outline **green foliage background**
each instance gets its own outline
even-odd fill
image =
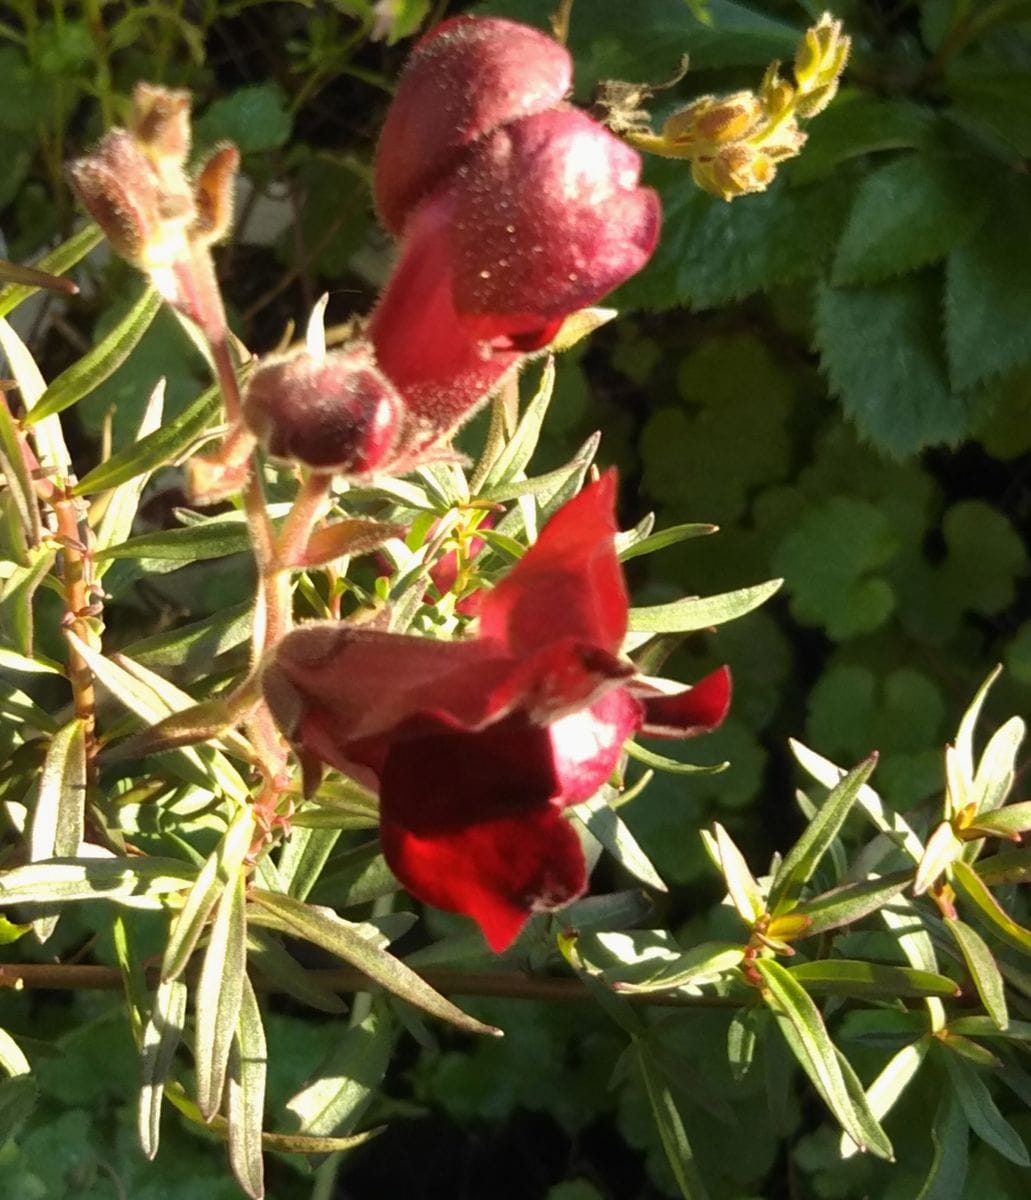
[[[621,465],[627,521],[654,507],[660,525],[713,520],[722,533],[665,550],[634,581],[638,604],[730,589],[775,574],[786,578],[783,598],[716,637],[699,637],[679,652],[674,673],[688,680],[721,661],[732,663],[738,693],[731,721],[690,756],[733,763],[723,776],[659,778],[624,814],[674,889],[662,916],[698,937],[719,937],[725,922],[696,830],[716,813],[759,864],[797,828],[784,742],[792,734],[839,762],[879,749],[878,788],[899,809],[923,806],[941,790],[941,746],[979,681],[996,660],[1008,667],[989,704],[994,716],[1027,711],[1031,690],[1027,531],[1031,514],[1031,4],[953,0],[841,2],[834,9],[856,41],[846,88],[768,193],[726,204],[694,190],[682,165],[650,162],[646,174],[664,197],[665,233],[655,261],[614,300],[631,313],[563,361],[544,453],[559,462],[595,427],[605,429],[602,455]],[[241,334],[256,350],[268,347],[326,285],[341,313],[366,308],[387,260],[370,214],[367,177],[376,126],[405,46],[367,45],[373,10],[360,0],[291,13],[289,5],[168,5],[38,5],[28,0],[0,32],[0,222],[14,260],[68,229],[73,215],[60,164],[99,133],[136,77],[189,86],[199,95],[201,140],[237,139],[255,185],[282,193],[295,216],[278,236],[257,235],[245,204],[240,242],[223,252],[223,273]],[[515,1195],[570,1200],[675,1194],[638,1079],[605,1088],[620,1044],[599,1014],[523,1003],[481,1003],[474,1011],[509,1030],[505,1042],[453,1043],[407,1056],[373,1115],[393,1118],[402,1142],[406,1121],[457,1125],[526,1181]],[[137,1158],[129,1109],[135,1069],[125,1022],[102,996],[62,1000],[0,995],[3,1026],[57,1045],[58,1056],[40,1066],[40,1099],[28,1125],[0,1149],[0,1195],[151,1198],[236,1195],[218,1153],[172,1127],[157,1167]],[[915,1197],[933,1151],[927,1129],[940,1081],[921,1076],[887,1128],[913,1130],[893,1168],[861,1158],[839,1163],[831,1127],[773,1057],[741,1083],[731,1079],[723,1050],[728,1018],[716,1013],[669,1023],[668,1052],[702,1169],[716,1196]],[[822,4],[711,0],[707,25],[681,0],[577,0],[570,31],[581,101],[603,77],[661,82],[688,50],[692,71],[664,108],[700,93],[753,85],[769,59],[785,56]],[[87,460],[112,408],[114,446],[129,439],[154,380],[168,374],[171,414],[197,394],[204,372],[173,320],[162,314],[131,361],[81,408],[80,451]],[[247,582],[197,567],[189,599],[153,580],[120,613],[126,643],[166,620],[200,617],[247,598]],[[87,344],[112,326],[134,299],[128,274],[113,263],[71,319]],[[337,1032],[285,1010],[269,1023],[297,1084]],[[980,1144],[957,1198],[1025,1195],[1028,1174]],[[846,1020],[847,1049],[874,1074],[884,1060],[883,1033]],[[106,915],[63,923],[61,953],[98,935],[105,958]],[[1025,1137],[1029,1132],[1027,1074],[996,1099]],[[545,26],[553,0],[508,0],[483,7]],[[313,1184],[283,1162],[273,1195],[309,1195]],[[45,347],[52,376],[75,349],[51,329]],[[598,1142],[613,1122],[630,1151],[627,1164]],[[482,1196],[483,1165],[467,1147],[468,1196]],[[398,8],[414,28],[428,7],[412,2]]]

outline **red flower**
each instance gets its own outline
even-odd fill
[[[578,837],[561,810],[591,797],[611,775],[627,737],[639,731],[651,736],[686,737],[709,731],[721,722],[729,705],[731,676],[725,667],[677,694],[659,694],[635,677],[634,665],[619,655],[627,624],[627,596],[614,545],[615,474],[609,473],[559,510],[518,565],[482,601],[477,637],[451,642],[371,631],[342,624],[314,624],[291,632],[275,650],[263,674],[266,699],[303,760],[323,762],[379,787],[382,840],[386,860],[410,892],[427,903],[474,917],[495,951],[509,946],[532,911],[560,906],[584,892],[587,875]]]

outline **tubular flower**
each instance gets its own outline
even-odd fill
[[[475,918],[495,951],[509,946],[532,911],[559,907],[582,894],[586,886],[585,862],[575,830],[562,811],[593,796],[610,776],[630,735],[688,737],[712,730],[724,719],[730,700],[730,673],[723,667],[690,688],[670,694],[637,677],[632,663],[619,655],[627,627],[627,593],[615,550],[615,475],[609,473],[559,510],[515,568],[481,600],[477,636],[452,642],[374,631],[338,623],[316,623],[291,632],[272,652],[261,675],[265,696],[277,721],[309,769],[324,762],[379,789],[381,843],[389,866],[412,894],[430,904]]]
[[[401,392],[410,418],[405,443],[416,448],[441,440],[474,411],[509,370],[552,339],[566,316],[595,302],[646,264],[657,240],[661,210],[655,192],[639,187],[640,157],[590,117],[563,102],[571,83],[571,60],[564,48],[535,29],[501,19],[460,17],[443,23],[415,46],[382,130],[375,162],[375,203],[385,226],[401,239],[399,262],[372,315],[368,331],[381,369]]]

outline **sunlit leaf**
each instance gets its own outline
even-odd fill
[[[262,1134],[267,1066],[267,1046],[260,1009],[252,985],[245,971],[242,977],[243,990],[235,1034],[231,1045],[226,1081],[226,1107],[229,1159],[235,1177],[248,1196],[255,1200],[261,1200],[264,1195],[264,1173],[262,1153]]]
[[[196,1012],[194,1037],[197,1096],[198,1106],[205,1119],[209,1119],[221,1105],[230,1051],[241,1007],[246,966],[246,933],[245,880],[242,872],[238,872],[235,880],[222,892],[211,927],[195,995]]]
[[[165,1086],[171,1072],[176,1050],[182,1038],[186,1019],[187,985],[179,980],[167,980],[159,984],[155,993],[151,1015],[144,1029],[141,1053],[142,1083],[138,1107],[138,1131],[141,1148],[146,1158],[154,1159],[159,1147],[161,1110]]]
[[[809,992],[820,994],[836,994],[852,996],[869,996],[889,999],[899,996],[936,996],[955,997],[959,990],[955,981],[937,973],[905,967],[856,960],[836,959],[821,959],[787,968],[791,976]]]
[[[778,591],[783,581],[778,579],[756,586],[705,598],[689,598],[672,603],[640,608],[631,608],[628,615],[630,631],[652,633],[679,632],[686,633],[721,625],[738,618],[757,608]]]
[[[30,1065],[24,1053],[13,1037],[5,1030],[0,1027],[0,1068],[9,1076],[14,1077],[29,1074],[31,1069]]]
[[[164,896],[185,890],[192,882],[196,873],[186,862],[153,856],[134,856],[88,859],[58,860],[18,867],[0,874],[0,904],[33,904],[60,905],[68,902],[110,899],[131,907],[160,909],[165,905]]]
[[[845,884],[821,895],[803,901],[791,910],[792,914],[806,918],[809,922],[807,934],[813,935],[854,923],[879,909],[911,884],[913,874],[907,870],[881,877],[874,877],[861,882]]]
[[[643,1041],[637,1039],[634,1044],[634,1056],[643,1081],[650,1109],[657,1128],[662,1146],[680,1194],[686,1200],[707,1200],[708,1195],[696,1165],[695,1157],[669,1087],[656,1064],[651,1051]]]
[[[930,1039],[925,1037],[903,1047],[894,1054],[866,1091],[866,1097],[870,1110],[879,1122],[893,1108],[919,1069],[931,1044]],[[849,1158],[860,1149],[847,1134],[842,1134],[840,1148],[841,1158]]]
[[[1004,981],[990,949],[977,932],[960,920],[954,918],[945,920],[945,926],[954,938],[962,954],[968,970],[984,1006],[992,1020],[1000,1030],[1005,1030],[1009,1021],[1004,989]]]
[[[86,726],[82,718],[76,718],[63,727],[52,739],[40,775],[36,805],[32,818],[30,841],[30,855],[33,862],[75,855],[84,837],[86,793]],[[58,917],[54,915],[38,919],[35,923],[36,936],[44,943],[54,931]]]
[[[600,796],[574,809],[573,818],[581,822],[622,867],[636,878],[651,887],[663,892],[667,891],[666,885],[629,829],[612,807]]]
[[[762,893],[743,856],[721,824],[715,822],[713,837],[704,839],[721,871],[732,902],[741,920],[750,927],[766,912],[766,904]]]
[[[976,1070],[961,1058],[952,1053],[943,1054],[950,1081],[966,1119],[977,1136],[1005,1158],[1019,1166],[1031,1166],[1031,1159],[1023,1142],[1013,1126],[1003,1117],[989,1091]]]
[[[998,903],[979,876],[965,863],[958,861],[952,865],[952,879],[962,897],[974,906],[978,917],[989,930],[1008,944],[1027,954],[1031,954],[1031,931],[1013,920]]]

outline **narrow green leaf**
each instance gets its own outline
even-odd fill
[[[779,590],[784,580],[776,579],[763,584],[705,598],[688,598],[672,603],[640,608],[631,608],[628,615],[629,623],[628,627],[631,632],[662,633],[675,632],[686,633],[721,625],[738,618],[759,607]]]
[[[56,559],[56,550],[41,546],[29,554],[29,562],[24,566],[15,566],[0,588],[0,628],[19,653],[25,657],[34,657],[34,600],[36,592],[51,569]]]
[[[297,1133],[309,1136],[328,1136],[345,1134],[354,1128],[382,1083],[389,1063],[393,1039],[393,1025],[384,1009],[375,1006],[360,1023],[347,1029],[338,1039],[333,1039],[332,1048],[308,1081],[286,1104],[286,1108],[297,1119]]]
[[[815,816],[783,860],[772,883],[768,904],[771,913],[778,914],[788,910],[799,896],[805,883],[809,881],[840,830],[863,786],[871,775],[877,763],[877,755],[873,754],[842,778],[831,791]]]
[[[589,831],[626,871],[642,882],[659,891],[667,892],[666,885],[629,829],[619,816],[600,795],[573,810],[573,817]]]
[[[710,980],[741,965],[745,952],[745,946],[730,942],[706,942],[692,948],[669,961],[645,959],[630,968],[607,969],[604,974],[615,990],[625,994],[646,993],[676,989],[698,981]],[[618,935],[598,934],[600,940]]]
[[[230,1050],[242,1002],[244,977],[246,970],[246,930],[245,881],[243,873],[238,872],[236,879],[222,892],[211,928],[195,995],[195,1063],[198,1107],[206,1120],[212,1117],[221,1104]]]
[[[898,996],[934,996],[955,997],[959,990],[954,980],[937,973],[905,967],[843,959],[825,959],[796,965],[787,969],[792,978],[803,986],[807,992],[853,996],[867,996],[892,999]]]
[[[955,742],[955,749],[961,774],[969,781],[973,781],[975,777],[974,736],[979,718],[989,691],[1002,672],[1001,663],[993,669],[981,685],[961,719]]]
[[[927,891],[963,852],[964,844],[955,834],[951,822],[943,821],[936,828],[926,843],[925,851],[918,865],[913,887],[913,895],[920,895]]]
[[[969,1127],[962,1109],[951,1090],[945,1089],[939,1102],[931,1130],[933,1149],[932,1162],[915,1200],[962,1200],[966,1193],[969,1153]]]
[[[195,879],[195,870],[182,861],[147,856],[58,860],[19,867],[0,873],[0,904],[34,904],[57,905],[69,902],[108,899],[133,907],[161,909],[164,905],[163,896],[185,890]]]
[[[692,1149],[669,1087],[654,1060],[650,1050],[643,1041],[636,1039],[633,1046],[635,1059],[643,1081],[646,1093],[662,1146],[680,1194],[686,1200],[707,1200],[708,1194],[698,1170]]]
[[[987,1012],[998,1029],[1005,1030],[1009,1022],[1004,990],[1004,982],[991,950],[977,932],[959,919],[946,919],[945,925],[960,949],[969,973]]]
[[[673,526],[651,534],[619,551],[620,562],[626,562],[634,558],[653,553],[686,540],[717,533],[719,527],[705,523],[691,523]]]
[[[49,660],[44,659],[40,656],[30,658],[6,647],[0,647],[0,671],[4,671],[25,674],[63,675],[63,671]]]
[[[579,491],[585,474],[596,454],[600,441],[600,434],[596,434],[586,440],[569,462],[551,471],[525,479],[515,479],[483,489],[476,494],[478,499],[501,503],[523,498],[537,498],[542,508],[541,518],[545,519],[572,495]],[[484,531],[482,537],[492,544],[499,544],[501,538],[513,531],[508,519],[515,514],[510,513],[494,530]]]
[[[481,491],[485,492],[515,480],[523,471],[531,459],[536,449],[543,421],[551,401],[555,383],[555,359],[550,354],[545,361],[541,379],[535,394],[527,406],[512,436],[486,474]]]
[[[866,1097],[870,1110],[878,1121],[883,1119],[899,1099],[919,1069],[931,1045],[931,1038],[924,1037],[903,1047],[895,1053],[867,1090]],[[841,1137],[839,1153],[846,1160],[858,1151],[860,1147],[844,1132]]]
[[[723,875],[732,902],[742,921],[750,927],[766,913],[766,906],[762,893],[743,856],[722,825],[714,823],[714,848],[717,862]]]
[[[124,654],[135,662],[151,668],[162,667],[181,667],[191,674],[209,667],[213,658],[247,642],[252,628],[252,603],[246,602],[215,614],[208,618],[139,640],[125,648]]]
[[[1000,1028],[990,1016],[978,1015],[956,1017],[949,1024],[949,1032],[972,1037],[979,1037],[1021,1041],[1026,1042],[1031,1041],[1031,1022],[1010,1019],[1005,1028]]]
[[[0,351],[6,357],[28,416],[46,390],[46,383],[31,353],[8,322],[0,316]],[[68,480],[72,474],[71,461],[60,422],[55,415],[40,421],[35,427],[32,437],[41,466],[60,480]]]
[[[261,1200],[264,1195],[264,1176],[262,1150],[262,1134],[267,1067],[267,1046],[260,1009],[251,983],[245,970],[242,976],[243,987],[236,1031],[231,1044],[226,1082],[226,1109],[229,1159],[234,1176],[246,1194],[254,1200]]]
[[[1031,1166],[1031,1159],[1023,1142],[1013,1126],[1003,1117],[989,1091],[974,1067],[953,1053],[945,1053],[943,1057],[953,1089],[968,1123],[979,1138],[1008,1160],[1022,1167]],[[948,1049],[947,1041],[942,1044]]]
[[[173,463],[218,419],[221,409],[221,398],[217,388],[212,388],[204,392],[178,416],[140,441],[132,443],[96,467],[74,486],[73,494],[77,496],[93,495],[113,488],[161,466]]]
[[[33,264],[34,268],[49,274],[59,276],[63,275],[84,258],[103,240],[103,235],[95,224],[87,223],[70,238]],[[39,290],[37,286],[24,284],[12,284],[0,289],[0,317],[5,317],[27,298]]]
[[[38,502],[16,426],[7,404],[5,395],[0,390],[0,469],[11,493],[26,540],[30,546],[38,545],[41,534],[41,526]]]
[[[735,1082],[741,1082],[748,1076],[754,1063],[756,1049],[759,1043],[759,1036],[763,1014],[761,1009],[754,1007],[745,1007],[735,1011],[728,1028],[727,1045],[727,1055],[732,1077]]]
[[[1013,717],[1002,725],[991,737],[983,753],[973,781],[972,799],[979,817],[998,809],[1003,805],[1013,785],[1016,757],[1026,731],[1025,722],[1018,717]],[[1025,810],[1031,806],[1025,803]]]
[[[805,917],[810,923],[807,930],[808,936],[849,925],[876,911],[910,885],[912,878],[911,871],[902,871],[882,877],[873,877],[862,882],[846,884],[801,903],[789,911],[792,916]]]
[[[714,764],[700,764],[686,763],[661,754],[633,741],[628,741],[624,748],[629,757],[645,765],[668,774],[681,775],[708,775],[721,773],[729,767],[729,762]]]
[[[161,1108],[166,1082],[170,1076],[176,1050],[182,1038],[186,1019],[187,1001],[187,985],[179,980],[168,980],[159,984],[155,994],[150,1018],[144,1029],[141,1053],[142,1081],[138,1107],[138,1134],[143,1153],[147,1159],[153,1160],[159,1148]]]
[[[37,862],[58,857],[71,857],[77,854],[84,837],[86,790],[86,757],[85,724],[81,719],[73,719],[58,732],[51,741],[40,775],[36,805],[32,817],[29,845],[31,861]],[[57,923],[57,914],[37,919],[35,926],[36,935],[41,943],[49,939]]]
[[[1005,884],[1031,882],[1031,847],[1024,847],[1020,849],[1002,852],[974,863],[973,868],[984,884],[990,888]]]
[[[162,960],[161,979],[170,982],[182,973],[200,938],[205,925],[221,895],[236,881],[254,833],[254,815],[250,806],[245,806],[237,813],[219,844],[205,862],[172,926]]]
[[[500,1031],[467,1015],[433,989],[422,978],[394,956],[374,945],[359,933],[356,926],[343,920],[329,910],[309,905],[293,898],[253,888],[250,895],[251,900],[281,920],[291,933],[322,947],[360,970],[381,987],[429,1013],[470,1032],[500,1035]]]
[[[397,892],[401,886],[386,863],[376,839],[355,847],[331,860],[328,867],[312,886],[312,892],[319,903],[328,904],[335,909],[344,910]],[[300,875],[297,882],[291,882],[289,893],[302,899],[307,898],[297,890],[300,886]]]
[[[347,1006],[338,995],[318,982],[318,978],[300,965],[286,950],[279,941],[276,934],[260,928],[250,928],[247,937],[248,961],[255,967],[262,977],[279,990],[319,1011],[332,1014],[339,1014],[346,1011]]]
[[[980,878],[967,863],[956,861],[952,868],[952,878],[961,896],[974,906],[979,918],[990,931],[1007,943],[1026,954],[1031,954],[1031,930],[1020,925],[1005,912]]]
[[[153,288],[148,287],[122,319],[104,338],[51,383],[26,419],[26,423],[30,426],[71,406],[90,393],[113,374],[135,348],[153,321],[161,306],[161,298]]]
[[[1003,807],[976,817],[968,832],[975,832],[982,835],[1004,838],[1012,838],[1031,829],[1031,801],[1024,801]]]
[[[142,559],[158,561],[192,562],[224,557],[249,550],[250,542],[246,526],[238,521],[214,518],[194,525],[142,534],[117,545],[111,545],[97,552],[96,559],[101,562],[113,559]]]
[[[0,1027],[0,1068],[9,1076],[13,1077],[30,1074],[31,1069],[30,1065],[24,1053],[11,1035]]]
[[[837,1053],[815,1004],[798,981],[776,960],[759,958],[754,963],[765,983],[764,997],[793,1053],[844,1130],[859,1147],[890,1161],[892,1157],[891,1143],[864,1100],[853,1095],[843,1076]]]

